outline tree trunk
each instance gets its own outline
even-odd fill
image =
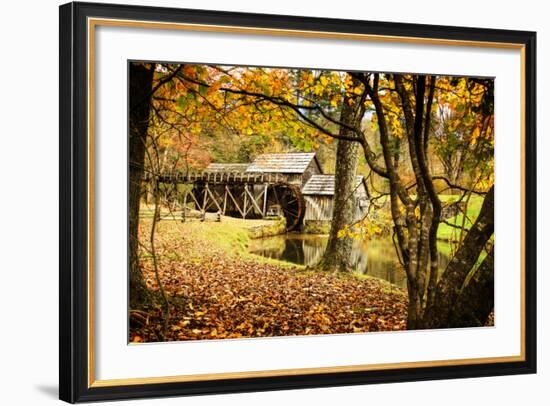
[[[356,183],[356,171],[358,160],[358,142],[339,139],[337,145],[335,169],[335,186],[333,214],[327,247],[318,267],[327,271],[348,271],[352,269],[351,254],[353,243],[353,239],[347,236],[339,237],[338,232],[353,222],[356,205],[355,193]],[[340,121],[354,127],[355,115],[354,107],[344,101]],[[350,130],[341,126],[339,132],[341,136],[349,137],[354,135]]]
[[[143,178],[146,140],[149,122],[150,104],[150,94],[152,87],[154,68],[150,66],[136,63],[130,63],[130,85],[129,104],[130,108],[129,121],[129,199],[129,269],[130,291],[130,307],[135,309],[140,307],[149,300],[149,293],[142,275],[138,259],[138,235],[140,199],[142,191],[142,182]]]
[[[494,307],[494,261],[493,250],[492,248],[486,257],[475,272],[468,283],[462,290],[459,297],[452,310],[449,320],[449,325],[453,327],[469,327],[482,326],[486,325],[489,316]]]
[[[469,300],[473,300],[472,291],[478,291],[485,290],[473,284],[491,284],[486,275],[477,282],[475,276],[470,282],[471,286],[463,290],[465,280],[477,261],[481,252],[493,234],[494,228],[494,185],[486,195],[479,215],[457,252],[441,277],[437,287],[433,304],[426,309],[422,328],[443,328],[460,327],[460,325],[453,325],[452,320],[456,321],[461,319],[463,314],[470,312],[465,306],[460,310],[461,294],[471,296]],[[493,272],[492,259],[488,259],[480,268],[484,273]],[[476,302],[486,300],[483,298],[478,298]]]

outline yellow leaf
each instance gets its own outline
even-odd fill
[[[479,137],[480,135],[480,129],[481,128],[477,127],[473,130],[470,142],[471,145],[474,145]]]

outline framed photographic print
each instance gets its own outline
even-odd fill
[[[535,33],[531,32],[69,2],[60,7],[60,396],[68,402],[314,387],[530,373],[536,372],[536,246]]]

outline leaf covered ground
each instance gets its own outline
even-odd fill
[[[337,275],[307,270],[247,253],[248,233],[236,221],[225,221],[214,223],[163,221],[159,223],[156,239],[159,274],[170,301],[170,318],[165,327],[163,321],[163,307],[159,304],[143,311],[130,312],[130,342],[140,342],[303,335],[399,330],[406,328],[407,297],[403,290],[375,278],[360,278],[350,275]],[[144,276],[151,290],[158,291],[152,259],[145,242],[149,239],[150,220],[143,220],[140,237],[144,247],[141,253]]]

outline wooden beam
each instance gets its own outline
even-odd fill
[[[262,214],[262,210],[260,208],[260,200],[262,200],[263,195],[263,191],[256,197],[251,193],[249,188],[248,192],[251,199],[253,203],[253,205],[248,207],[246,211],[247,215],[251,210],[255,208],[259,212],[257,213]]]
[[[264,186],[263,206],[262,217],[266,217],[267,201],[267,195],[268,187],[268,183],[265,183]]]
[[[251,202],[254,208],[256,208],[259,214],[263,213],[262,212],[261,208],[258,205],[254,197],[250,192],[248,188],[248,185],[245,185],[245,192],[250,196]],[[249,211],[245,210],[246,213],[249,213],[247,212]],[[260,197],[261,199],[261,194]]]
[[[230,191],[228,186],[226,184],[226,190],[227,194],[233,202],[235,205],[235,206],[239,212],[243,217],[244,219],[245,214],[241,209],[239,206],[239,205],[234,197]]]
[[[193,200],[196,206],[197,210],[200,210],[201,208],[201,206],[196,198],[194,193],[193,192],[192,190],[190,193],[189,193]]]
[[[214,204],[215,204],[219,211],[220,213],[222,210],[222,208],[221,207],[214,196],[211,190],[207,187],[206,189],[212,200]]]
[[[248,213],[247,206],[247,189],[248,185],[246,183],[244,186],[244,193],[243,210],[243,219],[245,218],[247,213]]]
[[[225,216],[227,204],[227,194],[228,196],[227,190],[227,186],[225,186],[224,193],[223,206],[222,215],[224,215]]]
[[[208,198],[207,191],[208,187],[208,183],[205,184],[205,185],[203,197],[203,206],[201,210],[203,214],[204,215],[205,215],[206,209],[206,205]]]

